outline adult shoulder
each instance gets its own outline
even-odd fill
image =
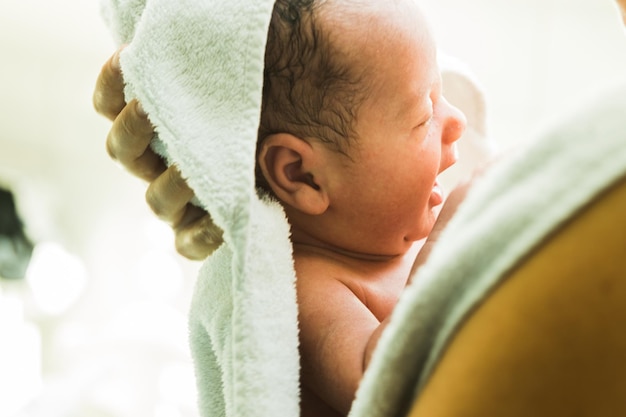
[[[549,416],[564,415],[619,416],[626,415],[626,404],[623,400],[626,382],[626,259],[626,179],[622,179],[549,237],[520,264],[467,319],[451,341],[425,388],[412,407],[411,416]]]

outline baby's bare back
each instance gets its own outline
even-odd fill
[[[299,309],[302,400],[302,416],[320,416],[347,415],[365,368],[368,357],[385,323],[406,284],[415,255],[414,250],[402,256],[385,258],[358,258],[311,247],[300,247],[296,246],[294,251]]]

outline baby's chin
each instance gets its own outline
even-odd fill
[[[408,233],[404,236],[404,242],[411,243],[411,244],[424,239],[427,238],[433,229],[440,211],[442,205],[439,205],[434,207],[430,208],[424,219],[420,222],[419,226],[415,228],[415,231]]]
[[[407,254],[410,251],[417,245],[421,246],[424,239],[410,239],[407,235],[403,238],[400,234],[399,237],[394,239],[380,240],[375,243],[373,242],[365,247],[361,248],[351,248],[352,253],[359,253],[373,259],[378,258],[381,260],[393,258]]]

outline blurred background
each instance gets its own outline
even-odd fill
[[[154,218],[144,203],[145,184],[131,177],[109,159],[103,146],[110,123],[92,110],[91,95],[98,72],[115,47],[99,16],[98,0],[0,0],[3,10],[0,16],[0,189],[0,229],[5,234],[0,237],[0,416],[67,417],[196,417],[193,373],[187,345],[186,313],[198,265],[175,254],[171,230]],[[613,0],[422,0],[429,13],[441,48],[467,63],[481,83],[487,99],[489,136],[503,149],[525,141],[558,114],[589,101],[607,91],[626,84],[626,38]]]

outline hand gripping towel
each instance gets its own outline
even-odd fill
[[[176,163],[194,191],[200,205],[209,211],[214,221],[223,231],[224,243],[201,267],[190,311],[190,343],[196,371],[200,412],[204,416],[244,416],[291,417],[299,415],[299,362],[296,293],[288,223],[280,206],[272,201],[259,199],[255,190],[255,151],[261,104],[265,44],[273,0],[104,0],[102,14],[118,44],[128,43],[119,58],[127,88],[127,98],[137,98],[143,105],[170,160]]]

